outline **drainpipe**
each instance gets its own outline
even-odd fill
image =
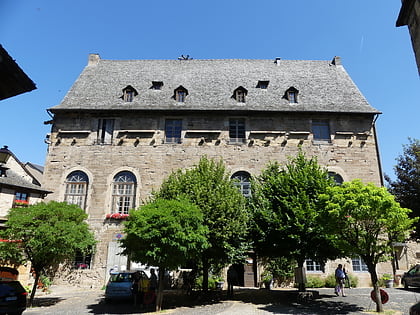
[[[377,155],[378,164],[380,175],[380,183],[383,188],[384,185],[384,174],[383,174],[381,158],[379,148],[378,139],[376,129],[376,121],[379,117],[379,114],[375,114],[375,118],[374,118],[372,126],[373,128],[375,143]]]

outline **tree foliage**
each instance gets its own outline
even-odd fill
[[[162,297],[165,270],[173,270],[184,265],[190,259],[196,259],[204,249],[208,247],[206,236],[208,232],[207,228],[203,225],[203,216],[198,207],[185,200],[172,200],[156,199],[150,203],[130,212],[130,218],[125,223],[124,229],[126,236],[121,242],[124,249],[124,254],[128,254],[131,260],[141,262],[150,265],[159,267],[159,283],[156,310],[160,311],[162,303],[163,295]]]
[[[343,183],[341,186],[329,187],[326,195],[321,196],[325,206],[329,212],[336,228],[336,232],[341,237],[338,241],[341,248],[343,248],[348,255],[356,255],[361,257],[367,265],[377,297],[377,301],[380,301],[379,293],[378,279],[376,271],[376,266],[379,262],[387,260],[391,258],[392,249],[392,243],[402,241],[407,237],[412,225],[416,220],[408,217],[410,210],[402,207],[395,200],[394,196],[387,191],[385,187],[377,187],[372,184],[364,184],[359,180]],[[377,303],[377,311],[382,311],[382,303]]]
[[[72,205],[62,202],[51,201],[47,203],[42,202],[25,208],[11,208],[7,217],[6,229],[1,232],[2,238],[16,241],[20,240],[23,242],[16,242],[4,243],[0,248],[1,257],[6,257],[12,262],[19,262],[27,260],[31,262],[32,268],[36,271],[36,276],[30,299],[30,303],[32,303],[39,277],[46,272],[49,267],[53,267],[69,259],[73,259],[77,252],[87,252],[91,250],[96,243],[92,232],[90,232],[88,225],[85,221],[88,215],[76,205]]]
[[[307,159],[303,153],[299,152],[297,156],[289,160],[288,164],[282,167],[276,162],[270,163],[253,184],[253,194],[252,203],[254,222],[253,231],[254,245],[257,252],[261,255],[271,257],[291,257],[297,262],[299,267],[303,266],[305,259],[310,258],[322,263],[329,258],[334,258],[340,253],[334,243],[335,238],[330,232],[330,225],[325,212],[319,205],[319,195],[325,193],[327,188],[334,185],[326,170],[322,169],[318,164],[316,158]]]
[[[203,156],[200,160],[198,164],[191,169],[174,171],[164,182],[159,190],[154,196],[166,199],[175,199],[181,196],[187,199],[198,206],[203,215],[205,225],[209,231],[207,237],[210,247],[203,251],[201,259],[203,268],[203,289],[207,291],[208,272],[210,265],[215,264],[227,263],[239,255],[243,255],[245,239],[248,223],[248,213],[245,206],[245,199],[229,177],[222,160],[216,161]]]
[[[395,196],[397,201],[404,207],[412,210],[410,216],[414,218],[416,217],[420,217],[420,141],[417,139],[409,139],[409,144],[404,146],[403,154],[397,158],[397,164],[394,168],[396,179],[395,181],[391,180],[389,176],[385,176],[389,184],[389,191]],[[418,232],[413,236],[420,238],[419,232]],[[417,224],[417,230],[420,231],[420,226]]]

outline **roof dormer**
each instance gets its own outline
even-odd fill
[[[131,85],[127,85],[122,91],[123,91],[123,95],[120,97],[126,102],[131,102],[135,99],[133,98],[138,95],[138,93]]]
[[[289,104],[297,104],[298,102],[298,95],[299,91],[294,87],[293,86],[286,90],[284,95],[283,98],[288,100],[289,102]]]
[[[244,87],[240,86],[234,90],[232,97],[233,98],[238,102],[241,103],[245,103],[246,99],[246,96],[248,92]]]
[[[185,102],[186,97],[188,94],[188,90],[183,87],[184,86],[180,86],[174,90],[174,93],[173,98],[178,102]]]

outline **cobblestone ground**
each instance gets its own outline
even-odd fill
[[[191,298],[172,293],[166,294],[164,300],[164,310],[161,314],[182,315],[258,315],[275,314],[330,315],[341,314],[366,315],[366,311],[375,309],[375,305],[370,298],[370,288],[357,288],[346,291],[347,297],[336,297],[331,289],[317,289],[320,298],[304,303],[297,303],[297,294],[295,290],[275,290],[237,289],[233,298],[227,299],[224,292],[217,292],[206,298],[195,297]],[[41,315],[56,314],[60,315],[89,314],[136,314],[153,313],[153,309],[147,309],[133,306],[129,301],[124,301],[108,304],[103,301],[103,291],[97,290],[84,290],[72,288],[58,287],[52,289],[52,294],[36,297],[35,307],[27,309],[24,314]],[[420,300],[420,289],[414,289],[406,290],[398,288],[386,289],[390,298],[389,302],[383,306],[385,310],[393,310],[395,315],[408,315],[409,307]]]

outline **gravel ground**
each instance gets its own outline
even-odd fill
[[[273,290],[245,289],[236,289],[233,298],[227,299],[226,292],[214,292],[205,298],[195,297],[188,297],[172,292],[165,293],[163,314],[178,315],[255,315],[278,314],[326,315],[351,314],[366,315],[366,311],[375,309],[375,305],[370,298],[370,288],[357,288],[346,291],[347,297],[336,297],[333,293],[333,289],[316,289],[314,293],[319,293],[319,297],[306,303],[297,303],[297,290]],[[69,314],[139,314],[150,313],[154,310],[135,307],[130,302],[105,303],[103,297],[103,290],[85,290],[68,287],[53,287],[51,294],[43,296],[36,296],[35,307],[28,309],[24,314],[40,315],[55,314],[62,315]],[[420,300],[420,289],[412,289],[406,290],[399,288],[385,289],[390,297],[389,302],[384,305],[384,310],[393,310],[395,315],[408,315],[409,307]]]

